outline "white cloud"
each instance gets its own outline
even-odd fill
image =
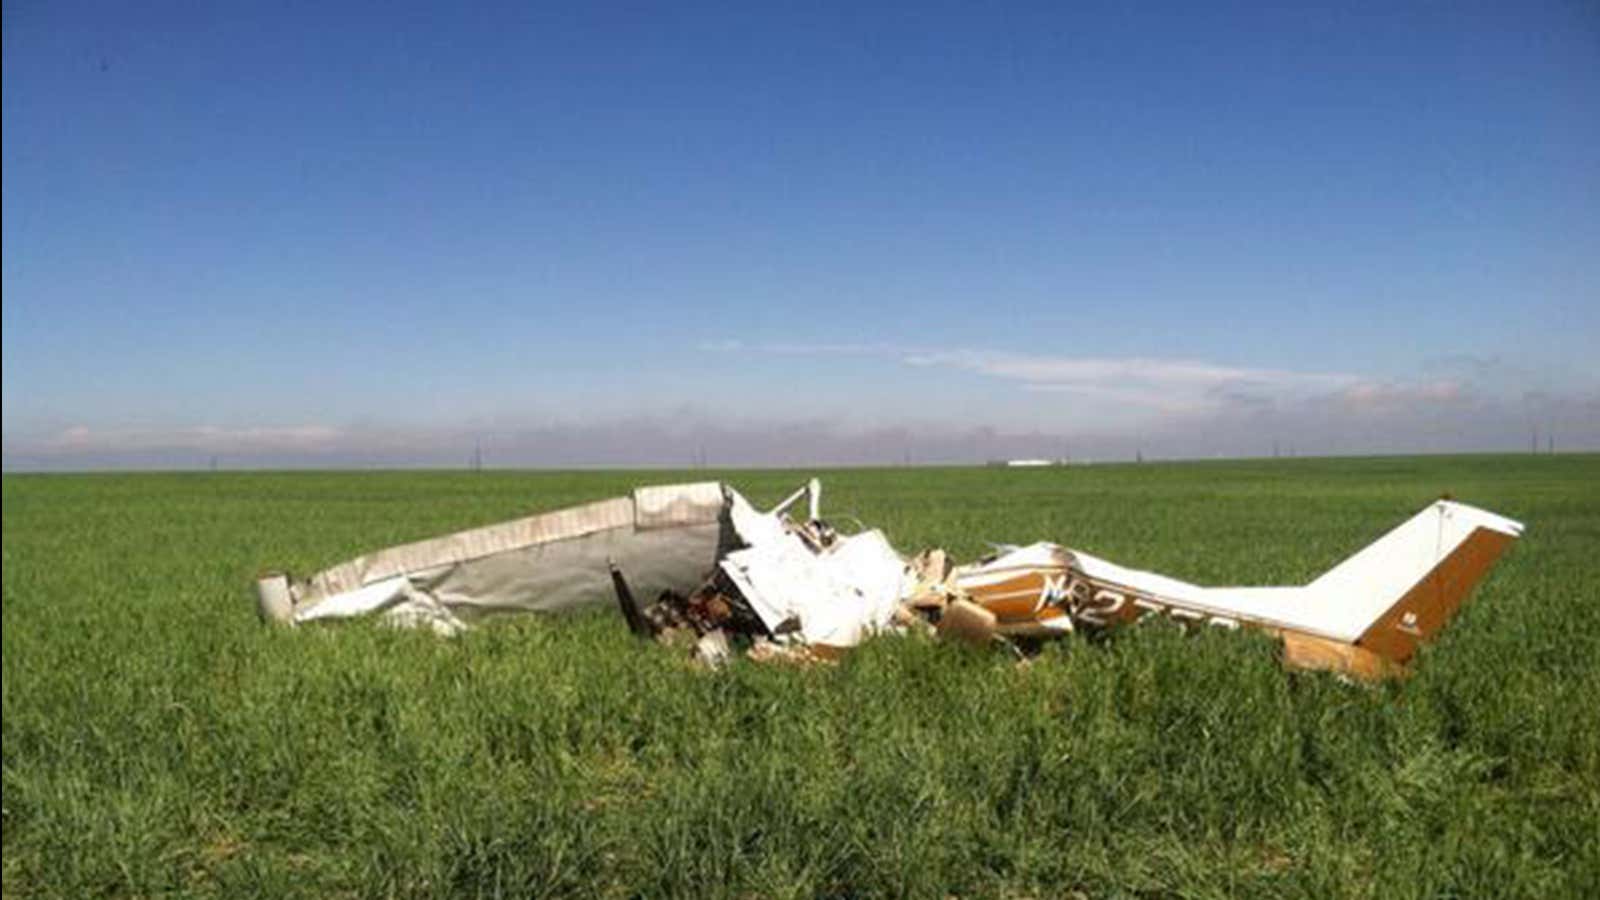
[[[116,452],[185,449],[206,452],[313,452],[337,446],[346,435],[343,430],[323,425],[228,427],[205,425],[164,428],[94,428],[84,425],[76,425],[32,442],[33,452]]]
[[[1100,383],[1135,380],[1179,386],[1207,387],[1234,382],[1268,382],[1330,384],[1347,382],[1352,376],[1340,374],[1310,373],[1222,365],[1200,361],[1175,359],[1042,355],[965,351],[913,352],[905,360],[913,365],[941,365],[958,367],[994,376],[1037,383]]]
[[[1389,410],[1413,408],[1420,405],[1456,404],[1471,399],[1471,391],[1462,381],[1443,379],[1417,383],[1402,383],[1390,381],[1363,381],[1345,387],[1336,394],[1338,401],[1351,410]]]
[[[1288,400],[1352,387],[1362,382],[1358,376],[1345,373],[1307,372],[1226,365],[1196,360],[1155,358],[1045,355],[963,350],[907,352],[902,359],[913,366],[955,368],[999,379],[1019,382],[1030,391],[1074,393],[1084,400],[1166,414],[1203,412],[1229,405],[1230,398],[1244,393],[1273,400]]]

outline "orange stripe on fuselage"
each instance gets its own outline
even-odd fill
[[[988,584],[968,585],[958,584],[972,599],[1004,621],[1029,620],[1034,618],[1042,602],[1048,576],[1043,571],[1035,570]]]

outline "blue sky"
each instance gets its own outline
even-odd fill
[[[114,466],[460,464],[478,442],[497,464],[796,463],[964,460],[999,454],[1201,456],[1268,453],[1274,441],[1307,454],[1526,448],[1534,427],[1566,448],[1600,448],[1600,12],[1592,3],[1295,5],[660,5],[18,4],[3,12],[3,422],[7,468]]]

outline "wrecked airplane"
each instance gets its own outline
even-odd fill
[[[1260,629],[1281,639],[1285,665],[1374,679],[1402,673],[1418,647],[1449,622],[1476,583],[1524,527],[1511,519],[1447,499],[1437,501],[1305,586],[1209,588],[1116,564],[1051,542],[1017,547],[968,565],[952,565],[942,549],[904,558],[878,529],[840,534],[820,517],[821,484],[814,478],[770,511],[759,511],[732,487],[716,482],[638,488],[629,495],[377,551],[296,582],[278,573],[257,581],[258,611],[264,620],[292,624],[364,616],[451,634],[498,615],[615,603],[636,635],[691,646],[700,658],[715,665],[740,648],[757,659],[826,660],[878,633],[916,628],[978,643],[1030,644],[1082,630],[1102,630],[1155,616],[1188,625]],[[790,514],[805,500],[803,517]]]

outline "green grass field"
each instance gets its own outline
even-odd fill
[[[1103,643],[1064,641],[1024,668],[998,654],[911,638],[877,640],[835,667],[801,670],[739,662],[721,673],[700,672],[671,650],[635,643],[612,613],[515,620],[451,640],[360,623],[281,631],[257,625],[250,588],[255,573],[277,567],[303,574],[371,548],[619,493],[637,484],[724,476],[758,502],[771,502],[809,473],[382,473],[5,476],[3,485],[3,884],[6,897],[38,895],[979,896],[1600,896],[1600,456],[1503,456],[1103,466],[1053,470],[895,469],[824,472],[824,512],[881,526],[904,553],[935,544],[970,559],[992,541],[1056,540],[1118,561],[1206,583],[1289,583],[1308,580],[1444,492],[1527,522],[1529,528],[1406,682],[1370,689],[1280,669],[1265,637],[1140,626]]]

